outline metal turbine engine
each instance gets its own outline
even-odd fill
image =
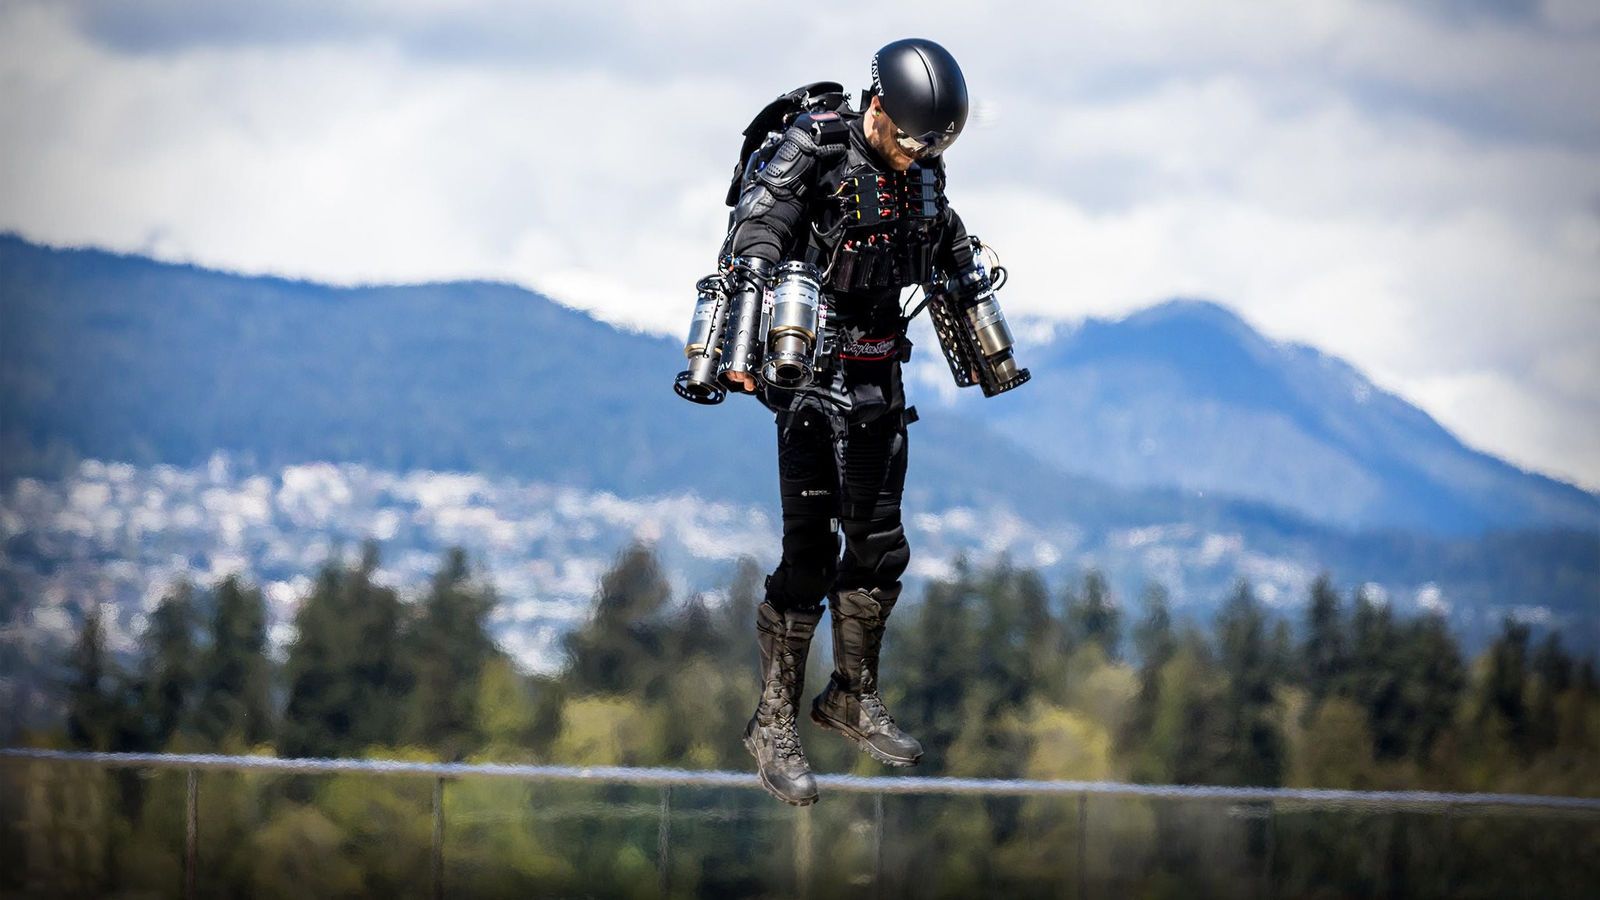
[[[1031,377],[1029,370],[1018,367],[1013,351],[1014,339],[995,297],[996,291],[1005,284],[1005,269],[995,266],[993,276],[983,260],[984,247],[977,237],[972,237],[973,267],[942,282],[928,286],[927,305],[940,344],[958,387],[979,385],[988,398],[1025,384]]]

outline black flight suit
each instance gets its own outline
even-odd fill
[[[911,350],[899,298],[903,288],[932,281],[936,274],[967,271],[972,256],[964,225],[943,197],[943,161],[934,158],[898,174],[866,143],[860,114],[845,108],[837,114],[801,115],[787,131],[770,160],[741,191],[726,246],[734,257],[759,258],[773,264],[804,257],[825,271],[823,291],[837,336],[838,360],[805,389],[787,390],[760,385],[761,400],[776,416],[783,535],[782,560],[767,581],[767,601],[778,611],[815,609],[829,592],[875,587],[898,596],[900,579],[910,560],[900,507],[907,464],[907,426],[916,416],[905,404],[900,366]],[[838,531],[844,532],[844,561],[839,560]]]

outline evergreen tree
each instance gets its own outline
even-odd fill
[[[72,649],[69,664],[71,675],[68,693],[67,735],[72,746],[80,749],[105,752],[111,749],[117,726],[117,708],[114,665],[106,651],[101,605],[97,602],[87,611],[77,640]]]
[[[1485,701],[1480,707],[1480,721],[1486,718],[1494,719],[1506,740],[1516,749],[1525,750],[1528,746],[1529,728],[1526,692],[1527,670],[1527,650],[1530,634],[1530,627],[1507,616],[1503,621],[1501,633],[1488,650],[1489,664],[1484,688]]]
[[[1235,735],[1225,713],[1228,689],[1202,633],[1186,627],[1175,641],[1172,658],[1160,669],[1155,712],[1146,744],[1134,754],[1132,773],[1136,781],[1185,784],[1218,783],[1234,755]]]
[[[980,626],[976,606],[975,579],[965,558],[957,558],[954,578],[929,582],[921,605],[906,622],[900,622],[891,641],[895,659],[938,660],[936,665],[897,666],[897,682],[905,696],[892,707],[909,722],[917,723],[917,733],[929,758],[940,758],[953,744],[966,723],[962,713],[973,706],[967,702],[967,694],[979,689]]]
[[[1220,612],[1217,623],[1221,669],[1227,684],[1222,713],[1231,742],[1217,775],[1223,783],[1268,786],[1280,785],[1284,769],[1284,742],[1275,707],[1274,665],[1267,640],[1265,617],[1248,584],[1242,581]]]
[[[1398,637],[1389,605],[1381,602],[1366,588],[1357,591],[1352,618],[1350,662],[1344,692],[1366,711],[1374,743],[1374,756],[1379,759],[1393,759],[1404,755],[1408,747],[1404,734],[1408,726],[1401,695],[1401,679],[1397,656]]]
[[[1458,648],[1442,614],[1430,614],[1410,624],[1407,630],[1408,664],[1401,691],[1402,705],[1398,738],[1405,747],[1405,752],[1420,762],[1425,762],[1438,738],[1452,726],[1466,681],[1465,667]]]
[[[1137,625],[1133,633],[1134,646],[1143,671],[1158,670],[1170,659],[1176,648],[1176,642],[1173,632],[1169,593],[1163,585],[1153,583],[1147,587],[1143,597],[1145,616]]]
[[[1063,703],[1068,689],[1066,670],[1068,640],[1062,621],[1052,614],[1048,588],[1035,570],[1015,572],[1013,587],[1018,599],[1019,625],[1022,630],[1021,654],[1025,665],[1025,677],[1032,693],[1055,703]]]
[[[611,569],[603,575],[596,597],[593,618],[581,629],[568,636],[566,646],[569,659],[569,683],[578,693],[657,693],[671,668],[660,665],[661,635],[655,625],[670,596],[670,588],[650,547],[636,543],[625,549]],[[753,616],[749,631],[754,631]]]
[[[200,664],[196,638],[200,623],[193,587],[187,580],[182,580],[166,595],[151,615],[141,639],[141,670],[142,743],[150,749],[161,749],[181,729],[189,725],[194,715],[193,707],[199,688]]]
[[[1304,677],[1309,700],[1305,713],[1308,720],[1320,703],[1339,689],[1346,678],[1348,664],[1345,629],[1338,595],[1332,586],[1330,577],[1324,572],[1313,584],[1307,614],[1306,639],[1302,654],[1305,666]]]
[[[765,574],[755,560],[749,557],[741,557],[738,561],[726,602],[715,619],[712,632],[702,639],[716,642],[710,654],[725,666],[743,662],[753,678],[756,670],[755,627],[756,608],[765,596]]]
[[[1532,671],[1551,692],[1558,694],[1568,690],[1575,682],[1575,664],[1563,647],[1560,634],[1552,631],[1540,645],[1532,660]]]
[[[1540,750],[1548,750],[1556,745],[1560,736],[1560,714],[1558,709],[1559,697],[1573,686],[1575,679],[1573,661],[1562,646],[1559,633],[1552,632],[1540,644],[1531,661],[1533,679],[1529,707],[1529,734],[1531,747]]]
[[[1090,570],[1084,578],[1084,595],[1068,601],[1068,621],[1074,641],[1079,644],[1089,643],[1099,645],[1108,660],[1120,659],[1120,611],[1113,605],[1105,578],[1096,570]]]
[[[1162,585],[1151,584],[1142,596],[1146,614],[1133,630],[1134,649],[1140,660],[1138,693],[1126,727],[1118,738],[1124,750],[1136,750],[1147,740],[1154,725],[1160,698],[1161,674],[1176,651],[1176,641],[1173,633],[1168,593]]]
[[[1577,672],[1575,676],[1575,685],[1579,691],[1588,697],[1600,696],[1600,674],[1593,659],[1585,659],[1577,668]]]
[[[366,745],[398,743],[404,694],[403,669],[399,654],[401,604],[395,592],[371,581],[378,564],[377,544],[366,542],[359,565],[351,569],[331,560],[323,567],[312,593],[301,601],[296,617],[296,638],[289,648],[284,672],[288,695],[279,743],[281,754],[288,756],[341,756],[360,752]]]
[[[410,741],[434,748],[449,758],[459,758],[480,744],[475,721],[480,677],[485,666],[501,655],[488,630],[488,619],[496,599],[490,588],[472,582],[465,552],[460,548],[449,549],[404,643],[411,668],[411,692],[406,730]]]
[[[978,609],[982,613],[978,637],[979,645],[977,679],[990,688],[993,701],[1011,707],[1022,704],[1034,688],[1033,675],[1037,662],[1029,657],[1029,625],[1039,626],[1038,611],[1026,608],[1024,595],[1017,589],[1016,572],[1007,558],[1002,557],[995,565],[982,573],[973,583]]]
[[[209,647],[202,658],[201,693],[196,714],[197,730],[213,744],[236,739],[252,745],[271,738],[274,732],[270,704],[272,669],[266,654],[266,610],[261,592],[231,574],[214,588]]]
[[[1274,616],[1267,644],[1268,669],[1271,680],[1277,684],[1293,684],[1299,679],[1299,667],[1295,652],[1292,631],[1287,620]]]

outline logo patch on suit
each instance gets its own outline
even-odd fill
[[[866,337],[864,330],[859,328],[847,328],[841,335],[839,354],[842,359],[865,360],[871,361],[889,359],[895,355],[898,341],[897,334],[884,337]]]

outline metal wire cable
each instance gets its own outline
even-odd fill
[[[818,775],[818,786],[844,792],[924,795],[1055,796],[1084,795],[1154,799],[1253,802],[1294,801],[1333,805],[1366,805],[1422,807],[1487,806],[1556,809],[1600,813],[1600,798],[1486,793],[1451,793],[1424,791],[1372,791],[1133,784],[1116,782],[834,775]],[[439,778],[505,778],[529,781],[589,782],[646,786],[685,786],[721,788],[760,788],[754,773],[657,768],[469,763],[439,763],[368,759],[330,759],[200,754],[101,753],[0,747],[0,761],[76,763],[115,768],[254,771],[290,774],[347,774],[425,776]]]

